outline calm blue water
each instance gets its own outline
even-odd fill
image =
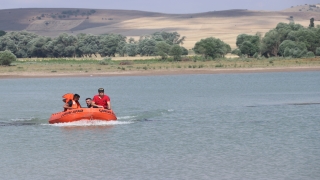
[[[0,79],[0,163],[0,179],[137,179],[141,180],[158,179],[272,179],[309,180],[320,179],[320,72],[298,72],[294,73],[271,73],[196,75],[117,77],[53,78],[17,79]],[[81,94],[80,103],[85,106],[85,97],[93,97],[99,87],[105,88],[105,92],[110,96],[113,109],[119,118],[118,122],[83,122],[54,125],[48,125],[48,119],[51,114],[62,110],[61,96],[69,92]]]

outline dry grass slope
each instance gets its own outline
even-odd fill
[[[290,20],[308,27],[310,17],[315,17],[315,24],[317,25],[320,18],[320,9],[316,7],[311,7],[308,5],[301,5],[281,11],[260,11],[238,10],[215,11],[195,14],[166,14],[149,12],[125,10],[105,10],[99,9],[93,14],[89,16],[71,16],[67,18],[56,18],[54,19],[50,16],[56,15],[67,9],[48,9],[44,8],[34,9],[14,9],[0,10],[0,29],[8,31],[16,31],[25,30],[39,34],[54,37],[63,32],[71,34],[86,33],[95,34],[118,33],[130,37],[139,38],[139,36],[153,33],[157,31],[176,31],[182,35],[187,37],[184,46],[189,49],[193,47],[195,43],[201,39],[212,36],[221,39],[235,48],[236,37],[241,33],[252,34],[259,32],[264,33],[275,27],[280,22],[290,23]],[[80,9],[80,11],[88,11],[88,9]]]

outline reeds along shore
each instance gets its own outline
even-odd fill
[[[9,66],[0,66],[0,77],[4,78],[11,77],[38,77],[83,76],[99,76],[140,75],[191,74],[202,74],[225,73],[254,72],[306,71],[320,71],[320,58],[309,58],[297,59],[275,58],[262,59],[244,58],[230,58],[228,59],[220,59],[207,61],[199,59],[176,61],[162,61],[157,59],[137,60],[120,60],[114,61],[109,59],[101,60],[85,59],[87,60],[63,59],[48,59],[26,60],[20,60],[13,63]]]

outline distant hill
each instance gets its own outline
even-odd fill
[[[131,37],[137,38],[142,35],[150,34],[159,31],[176,31],[182,35],[187,37],[184,46],[187,48],[192,48],[196,42],[203,38],[209,37],[213,36],[219,38],[234,47],[237,36],[242,33],[251,34],[258,32],[264,33],[275,27],[280,22],[288,23],[293,21],[308,27],[311,16],[315,19],[315,25],[320,25],[320,10],[318,5],[302,5],[289,8],[282,11],[266,11],[238,10],[215,11],[191,14],[169,14],[129,10],[89,9],[49,8],[38,8],[12,9],[0,10],[0,30],[11,31],[19,31],[24,30],[38,34],[53,37],[62,33],[77,34],[82,33],[99,34],[116,33]]]

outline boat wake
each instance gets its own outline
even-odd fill
[[[0,122],[0,126],[25,126],[36,125],[36,123],[24,122]]]
[[[160,109],[152,111],[145,111],[136,113],[138,114],[133,114],[125,116],[118,117],[118,120],[124,120],[132,122],[137,122],[154,121],[158,121],[156,120],[160,118],[158,117],[162,117],[175,112],[173,109],[163,110]]]
[[[117,117],[118,120],[135,120],[136,118],[136,116],[125,116],[121,117]]]
[[[47,125],[61,127],[66,127],[85,126],[108,126],[121,125],[130,124],[134,122],[124,121],[112,121],[94,120],[82,120],[78,121],[65,123],[45,124],[42,125]]]
[[[10,121],[15,122],[25,122],[37,120],[36,118],[32,117],[28,118],[15,118],[10,120]]]
[[[25,126],[34,125],[38,124],[39,119],[32,117],[28,118],[20,118],[10,119],[9,121],[5,120],[7,121],[0,121],[0,126]]]

